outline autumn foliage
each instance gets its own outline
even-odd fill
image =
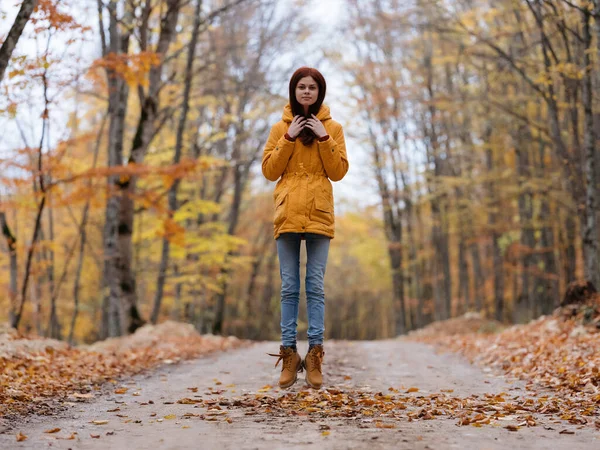
[[[0,417],[9,419],[25,414],[54,414],[60,409],[63,402],[83,401],[92,399],[123,378],[166,364],[172,364],[212,352],[235,348],[246,344],[238,339],[199,335],[191,326],[167,321],[157,326],[146,325],[129,337],[111,339],[86,348],[72,348],[58,341],[21,336],[13,332],[0,334]]]

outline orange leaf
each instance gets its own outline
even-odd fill
[[[28,437],[20,432],[18,434],[17,432],[16,438],[17,442],[19,442],[23,441],[27,439],[27,438]]]

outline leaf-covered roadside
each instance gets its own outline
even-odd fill
[[[588,424],[600,429],[600,421],[596,419],[597,413],[594,409],[584,410],[574,401],[556,396],[519,395],[505,393],[463,396],[452,395],[452,389],[436,393],[421,393],[416,386],[401,390],[391,387],[385,392],[374,392],[362,390],[329,388],[317,391],[307,390],[285,393],[269,392],[274,388],[266,386],[255,393],[250,393],[231,398],[217,396],[225,390],[209,392],[209,399],[200,395],[179,399],[177,403],[205,410],[194,414],[188,412],[172,418],[186,419],[195,418],[200,420],[232,422],[230,412],[236,409],[243,409],[245,416],[256,416],[255,421],[262,422],[267,418],[301,416],[308,416],[311,420],[328,419],[350,420],[360,428],[398,428],[404,422],[440,419],[453,419],[458,427],[468,425],[479,427],[486,425],[505,428],[509,431],[517,431],[521,428],[537,426],[541,417],[545,417],[544,421],[546,430],[554,430],[562,434],[571,434],[575,432],[564,427],[568,424],[584,426]],[[578,411],[568,418],[564,415],[569,411]]]
[[[53,414],[62,402],[75,402],[93,398],[105,382],[114,382],[121,377],[129,376],[165,364],[171,364],[211,352],[238,347],[246,343],[233,337],[202,336],[196,333],[191,325],[172,322],[166,322],[157,326],[145,325],[132,336],[107,340],[84,349],[72,348],[62,345],[54,345],[58,341],[40,340],[14,336],[10,338],[19,351],[9,351],[11,342],[3,342],[3,350],[0,354],[0,417],[11,418],[30,413]]]
[[[472,362],[526,382],[528,391],[533,395],[532,406],[538,413],[551,414],[573,424],[594,424],[600,428],[600,422],[592,419],[600,414],[600,331],[598,327],[600,320],[600,298],[596,296],[581,303],[568,305],[556,310],[552,316],[544,316],[525,325],[515,325],[496,334],[475,332],[467,323],[473,324],[473,316],[468,316],[462,319],[467,325],[462,328],[467,332],[449,332],[437,323],[433,331],[428,329],[412,334],[411,338],[437,346],[440,350],[460,353]],[[454,319],[452,330],[460,330],[460,319]]]

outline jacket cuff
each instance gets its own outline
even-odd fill
[[[286,140],[287,140],[291,142],[295,142],[296,138],[289,137],[291,136],[286,132],[284,136]]]
[[[328,140],[329,139],[329,135],[328,134],[318,139],[319,142],[324,142]]]
[[[294,141],[292,141],[288,140],[283,134],[278,141],[274,150],[279,153],[281,153],[287,157],[287,158],[292,155],[291,154],[295,146],[295,145]]]
[[[328,136],[327,135],[328,140],[321,141],[319,138],[318,143],[318,148],[321,153],[324,157],[328,157],[335,152],[335,147],[337,143],[336,143],[332,137]]]

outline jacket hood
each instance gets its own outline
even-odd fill
[[[331,120],[330,109],[327,105],[323,103],[320,108],[319,112],[316,115],[320,121]],[[283,110],[282,119],[285,122],[289,123],[293,120],[293,116],[291,106],[288,102]]]

